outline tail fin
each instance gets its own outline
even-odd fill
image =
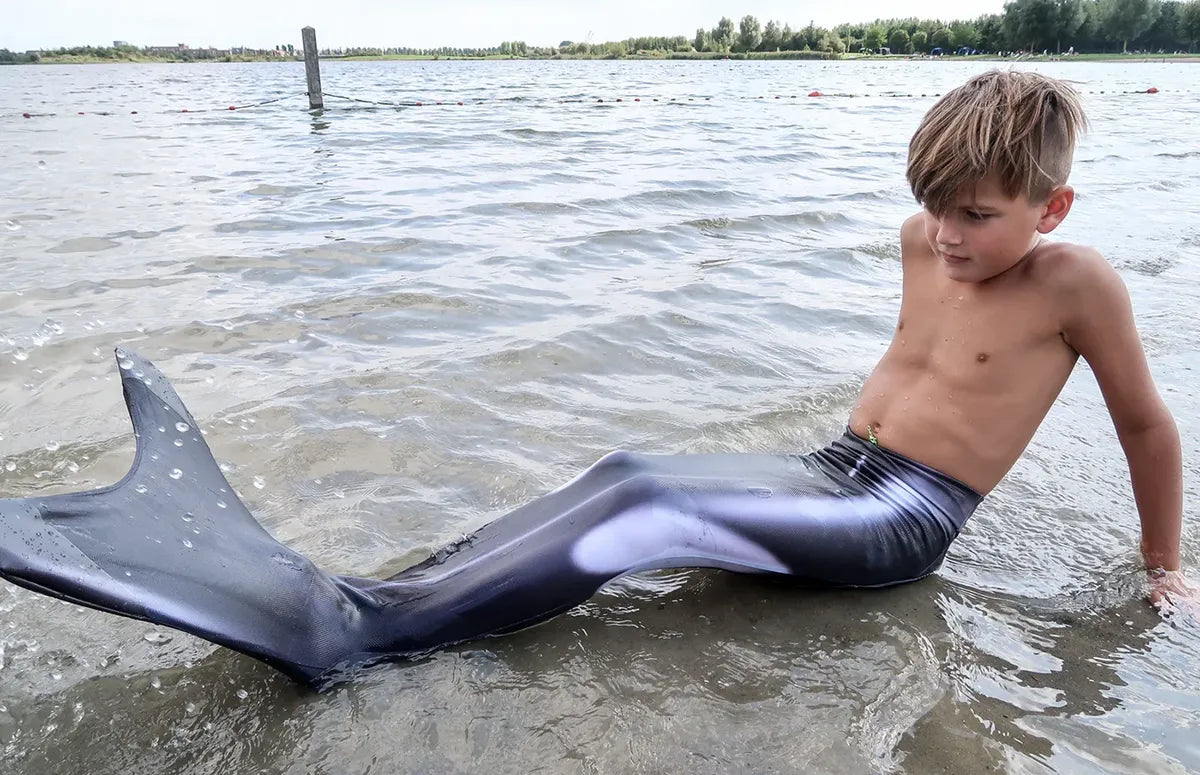
[[[222,474],[189,411],[157,368],[131,351],[116,350],[125,399],[136,437],[136,456],[130,471],[115,485],[91,491],[53,496],[0,500],[0,577],[29,589],[116,614],[174,627],[247,654],[309,683],[346,659],[360,618],[351,599],[358,593],[341,579],[324,574],[307,559],[275,541],[251,515]]]

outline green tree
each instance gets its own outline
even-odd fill
[[[908,31],[900,26],[892,30],[888,38],[890,48],[892,53],[909,53],[910,37]]]
[[[737,43],[737,49],[744,52],[753,51],[757,49],[762,40],[762,33],[759,21],[753,15],[745,15],[740,22]]]
[[[929,49],[928,42],[928,34],[923,30],[918,30],[910,36],[910,42],[915,53],[928,53]]]
[[[1116,39],[1122,40],[1122,52],[1128,52],[1128,40],[1136,38],[1151,27],[1161,10],[1159,0],[1109,0],[1106,13],[1103,17],[1104,25]]]
[[[939,47],[946,49],[952,48],[953,36],[952,30],[946,27],[942,27],[934,31],[931,37],[931,42],[932,46]]]
[[[761,43],[759,49],[765,51],[774,51],[779,50],[782,46],[783,40],[782,31],[777,21],[771,20],[765,26],[763,30]]]
[[[822,35],[818,42],[817,50],[839,54],[845,53],[846,47],[841,38],[834,33],[828,30],[822,30]]]
[[[1189,43],[1189,50],[1193,50],[1200,39],[1200,0],[1191,0],[1180,9],[1180,24],[1179,28],[1181,38]]]
[[[980,41],[980,35],[978,30],[974,24],[964,21],[955,21],[950,26],[952,33],[952,39],[951,46],[956,49],[963,47],[967,47],[973,49],[978,48]]]
[[[887,30],[880,25],[873,25],[867,29],[863,39],[863,46],[869,51],[875,52],[885,45],[887,34]]]
[[[1181,32],[1181,13],[1183,4],[1174,0],[1166,0],[1160,4],[1160,13],[1152,25],[1138,40],[1139,45],[1149,50],[1173,51],[1186,46],[1188,42],[1184,38]]]
[[[1086,17],[1083,5],[1083,0],[1058,0],[1058,12],[1056,20],[1056,50],[1061,53],[1063,41],[1070,41],[1074,39]]]
[[[734,25],[731,19],[727,17],[722,17],[717,26],[712,33],[712,37],[717,51],[727,51],[731,48],[734,38]]]
[[[1054,45],[1057,35],[1057,22],[1059,13],[1056,0],[1014,0],[1004,5],[1003,27],[1010,46],[1014,48],[1023,48],[1033,51],[1047,49]]]

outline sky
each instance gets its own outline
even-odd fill
[[[812,21],[821,26],[905,16],[953,19],[1001,12],[1004,0],[844,0],[837,2],[802,0],[575,0],[513,0],[509,2],[474,0],[153,0],[0,0],[0,47],[18,51],[80,45],[111,45],[115,39],[138,45],[244,46],[266,48],[289,42],[300,47],[300,28],[309,24],[316,29],[319,47],[376,46],[384,47],[491,46],[506,40],[522,40],[531,45],[553,46],[564,40],[601,42],[645,35],[693,35],[698,27],[712,28],[723,15],[738,21],[745,14],[755,15],[762,24],[772,18],[799,28]]]

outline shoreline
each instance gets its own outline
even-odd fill
[[[467,56],[412,55],[400,54],[333,56],[322,56],[320,61],[554,61],[619,60],[642,61],[814,61],[827,62],[948,61],[952,62],[965,61],[1020,63],[1029,62],[1120,62],[1132,64],[1165,63],[1200,63],[1200,53],[1147,55],[1137,54],[1078,54],[1067,57],[1056,55],[1017,57],[988,55],[931,57],[898,54],[892,55],[824,54],[820,52],[754,52],[747,54],[672,53],[664,52],[660,54],[636,54],[619,57],[583,55],[561,55],[537,57],[517,57],[509,55]],[[154,57],[112,59],[68,55],[60,57],[44,57],[38,62],[15,63],[11,65],[112,64],[225,64],[255,62],[272,63],[303,63],[303,58],[257,57],[236,57],[217,59],[182,60]]]

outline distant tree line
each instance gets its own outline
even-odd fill
[[[324,56],[374,56],[403,55],[433,57],[541,57],[578,56],[616,58],[641,54],[670,57],[725,55],[733,56],[834,57],[844,53],[889,51],[893,54],[1046,52],[1108,53],[1128,50],[1158,52],[1195,51],[1200,43],[1200,0],[1009,0],[1000,14],[986,14],[972,20],[947,21],[914,18],[880,19],[864,24],[841,24],[829,29],[811,23],[800,29],[772,20],[763,25],[755,16],[745,15],[737,24],[725,16],[711,29],[698,28],[693,36],[637,37],[602,43],[563,41],[556,47],[529,46],[523,41],[507,41],[492,47],[385,48],[365,47],[322,50]],[[44,57],[70,55],[112,60],[135,59],[140,56],[184,60],[214,58],[219,54],[263,54],[246,50],[185,49],[173,52],[130,46],[102,47],[84,46],[41,52]],[[0,64],[40,61],[38,52],[16,53],[0,48]],[[277,49],[285,56],[296,56],[294,45],[285,43]]]
[[[805,50],[834,52],[877,52],[887,47],[894,54],[927,54],[937,49],[948,54],[964,49],[989,53],[1019,51],[1060,53],[1073,47],[1077,52],[1105,53],[1133,49],[1148,51],[1194,51],[1200,39],[1200,0],[1186,2],[1151,0],[1011,0],[1000,14],[987,14],[972,20],[943,21],[913,18],[882,19],[863,24],[842,24],[828,30],[811,24],[799,30],[772,20],[763,25],[753,16],[744,16],[736,26],[730,18],[722,18],[714,29],[698,29],[690,45],[697,51],[730,52]]]
[[[1000,14],[986,14],[975,19],[947,21],[914,18],[879,19],[869,23],[841,24],[830,29],[810,24],[798,29],[771,19],[764,24],[752,15],[743,16],[738,23],[725,16],[711,29],[698,28],[693,36],[648,36],[601,43],[562,41],[555,47],[536,47],[517,40],[486,48],[355,48],[321,52],[337,55],[396,55],[464,57],[504,56],[525,57],[582,56],[615,58],[639,54],[682,56],[698,54],[749,54],[809,52],[831,55],[888,50],[894,54],[954,53],[964,49],[981,53],[1063,51],[1099,53],[1134,50],[1149,51],[1195,51],[1200,41],[1200,0],[1010,0]]]

